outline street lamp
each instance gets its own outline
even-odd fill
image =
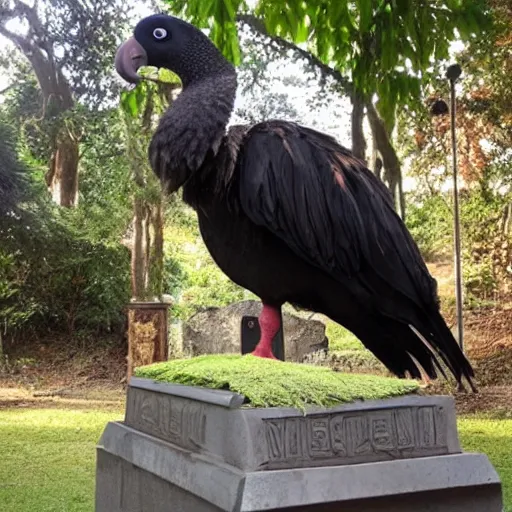
[[[450,83],[450,98],[451,108],[449,109],[447,103],[442,99],[437,99],[431,106],[430,111],[432,116],[446,115],[450,111],[451,119],[452,164],[453,182],[454,222],[454,255],[456,299],[456,308],[458,335],[458,340],[462,351],[464,344],[463,338],[464,334],[463,327],[463,296],[462,281],[461,258],[461,242],[460,225],[459,204],[458,183],[457,176],[458,172],[457,159],[456,124],[456,103],[455,84],[462,73],[461,67],[457,64],[450,65],[445,73]]]
[[[456,117],[456,99],[455,84],[462,73],[461,67],[457,64],[450,65],[445,73],[450,83],[450,98],[451,106],[450,110],[451,118],[452,163],[453,182],[454,220],[454,251],[455,273],[456,297],[456,303],[458,334],[458,340],[462,351],[464,347],[463,335],[464,337],[463,324],[463,297],[462,280],[461,257],[461,240],[460,227],[459,204],[458,183],[457,176],[458,172],[457,165]]]

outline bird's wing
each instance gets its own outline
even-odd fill
[[[350,293],[361,306],[360,327],[361,341],[391,367],[402,373],[413,365],[410,355],[419,360],[429,375],[434,375],[432,363],[441,368],[437,356],[441,358],[459,381],[464,375],[472,385],[473,370],[462,352],[440,313],[435,280],[431,277],[416,245],[402,221],[394,210],[389,191],[367,167],[331,137],[292,123],[273,121],[253,126],[246,134],[240,148],[236,171],[241,209],[254,223],[267,229],[282,240],[301,258],[326,272]],[[400,326],[413,328],[416,336],[412,336]],[[364,331],[366,321],[371,332]],[[385,330],[379,337],[379,329]]]
[[[394,210],[389,192],[376,176],[358,159],[329,136],[292,123],[273,121],[253,126],[246,136],[239,159],[240,201],[245,214],[257,225],[265,227],[282,240],[299,256],[345,284],[352,282],[357,283],[356,291],[368,306],[380,297],[384,287],[387,295],[398,293],[416,303],[420,308],[434,305],[437,298],[436,283],[430,275],[412,238],[401,220]],[[369,279],[371,273],[375,278]]]

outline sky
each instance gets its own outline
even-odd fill
[[[145,2],[132,2],[132,8],[134,13],[133,20],[134,25],[142,18],[153,13],[153,11],[147,6]],[[0,34],[0,53],[9,48],[13,48],[15,46],[10,41]],[[17,20],[13,20],[7,24],[7,28],[15,32],[19,32],[23,30],[23,25]],[[9,85],[9,78],[1,73],[0,76],[0,91]],[[33,2],[25,2],[31,5],[33,5]],[[4,101],[0,95],[0,102]]]

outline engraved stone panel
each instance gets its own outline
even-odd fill
[[[311,457],[323,457],[332,453],[329,431],[329,419],[328,415],[323,417],[312,418],[307,424],[308,428],[308,441],[309,453]]]
[[[285,422],[280,420],[273,421],[269,420],[266,425],[266,434],[268,446],[269,453],[271,458],[276,460],[285,459],[284,440],[284,432]]]
[[[371,443],[374,450],[379,451],[391,451],[396,448],[395,429],[393,423],[392,411],[383,411],[376,413],[372,413],[370,418]]]
[[[347,456],[351,457],[364,454],[369,453],[371,449],[368,428],[368,416],[364,414],[362,415],[349,415],[345,418],[343,418],[347,425],[346,429],[348,452]]]
[[[418,421],[417,419],[418,435],[418,442],[419,446],[427,448],[433,446],[435,443],[435,434],[434,411],[434,407],[421,407],[417,409]]]
[[[183,447],[194,450],[200,449],[205,443],[205,437],[206,421],[205,406],[199,402],[179,398],[168,395],[142,390],[133,391],[129,390],[126,424],[131,427]]]
[[[302,424],[299,418],[287,418],[285,425],[286,453],[287,458],[301,458],[303,455],[303,450],[302,443],[303,439],[302,432]]]
[[[413,412],[411,408],[402,408],[394,411],[394,420],[396,425],[397,445],[398,449],[409,449],[414,448],[415,437],[414,436],[414,431]]]
[[[419,406],[415,407],[403,407],[375,410],[338,412],[308,415],[304,417],[263,419],[269,451],[266,469],[275,469],[302,466],[313,466],[331,464],[350,464],[400,458],[420,457],[444,454],[448,452],[446,436],[446,413],[442,407],[432,406]],[[302,445],[299,438],[302,434]],[[302,451],[300,446],[306,446]]]
[[[333,452],[338,455],[343,456],[347,456],[347,445],[345,427],[346,429],[346,422],[343,421],[342,415],[332,416],[330,423],[330,434],[332,442]]]

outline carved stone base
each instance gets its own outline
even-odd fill
[[[381,510],[406,511],[477,511],[502,512],[501,481],[485,455],[462,453],[459,445],[453,399],[449,397],[426,397],[412,396],[381,401],[355,403],[331,409],[310,409],[305,416],[297,410],[281,408],[255,409],[243,406],[244,397],[230,392],[159,383],[132,377],[128,391],[125,421],[109,423],[99,443],[96,490],[96,512],[230,511],[299,510],[323,511],[338,510],[363,512]]]

